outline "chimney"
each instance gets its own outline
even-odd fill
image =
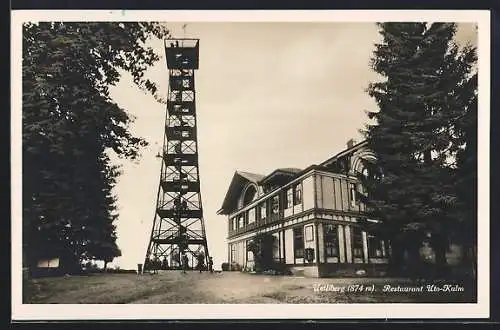
[[[356,141],[355,140],[351,138],[351,140],[350,138],[347,142],[347,149],[349,149],[353,147],[356,143]]]

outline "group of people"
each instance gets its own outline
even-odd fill
[[[161,262],[159,258],[155,258],[152,260],[147,260],[146,262],[145,269],[149,269],[153,271],[153,275],[154,274],[158,273],[158,270],[165,270],[169,269],[168,261],[165,256]],[[207,270],[211,273],[213,273],[213,261],[212,257],[208,257],[208,266],[205,265],[205,256],[202,252],[196,255],[197,262],[196,269],[200,271],[200,274],[203,270]],[[189,268],[189,260],[187,252],[182,252],[180,260],[180,266],[184,274]]]
[[[158,273],[158,270],[167,270],[169,266],[166,257],[164,257],[163,260],[159,261],[161,260],[157,258],[155,258],[151,260],[146,260],[145,269],[149,269],[153,271],[154,274]]]
[[[205,262],[205,256],[203,253],[199,253],[196,257],[197,257],[197,262],[196,269],[198,269],[202,274],[202,271],[206,269]],[[189,260],[187,254],[188,253],[183,253],[181,259],[181,261],[183,273],[186,273],[186,270],[189,269]],[[208,271],[213,274],[213,261],[212,257],[208,257]]]

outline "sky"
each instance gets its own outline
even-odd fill
[[[368,121],[365,110],[376,110],[376,103],[364,92],[369,83],[380,78],[369,68],[369,61],[379,36],[378,29],[374,23],[307,22],[299,23],[188,22],[185,32],[181,27],[185,22],[165,23],[174,37],[200,38],[200,66],[195,75],[201,192],[208,247],[217,268],[227,259],[227,217],[215,214],[221,205],[234,172],[238,170],[266,175],[280,167],[304,168],[323,161],[344,149],[347,140],[353,138],[359,141],[363,138],[359,132]],[[118,199],[117,243],[122,251],[122,257],[116,258],[112,264],[124,268],[135,269],[144,259],[154,218],[161,163],[161,159],[154,156],[161,150],[163,140],[165,107],[134,86],[130,77],[126,73],[111,92],[113,100],[135,118],[130,131],[150,142],[138,161],[116,161],[122,165],[122,174],[114,191]],[[166,95],[168,90],[168,77],[162,41],[152,40],[147,44],[156,49],[162,59],[148,71],[148,76],[157,82],[161,93]],[[456,38],[459,43],[477,43],[475,26],[463,23],[459,25]]]

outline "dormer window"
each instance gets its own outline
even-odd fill
[[[245,191],[243,199],[243,206],[247,205],[253,201],[257,197],[257,193],[256,189],[254,185],[250,185]]]

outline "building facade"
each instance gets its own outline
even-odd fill
[[[366,214],[366,207],[357,197],[356,191],[363,192],[363,187],[359,184],[358,173],[364,173],[363,160],[373,159],[373,154],[366,147],[366,142],[356,143],[350,139],[345,150],[318,165],[312,165],[305,169],[284,168],[278,169],[266,176],[239,171],[235,172],[218,214],[228,215],[228,262],[238,264],[244,269],[251,270],[254,266],[253,253],[247,249],[248,245],[258,233],[268,233],[274,236],[273,254],[275,261],[284,264],[293,274],[315,277],[334,275],[343,276],[358,274],[378,275],[383,274],[386,268],[390,251],[389,244],[362,230],[358,219]]]

